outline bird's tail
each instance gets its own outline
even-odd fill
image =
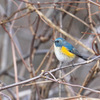
[[[81,55],[76,55],[79,57],[85,60],[88,60],[88,57]]]

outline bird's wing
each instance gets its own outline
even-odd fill
[[[62,46],[61,48],[61,52],[69,57],[74,57],[75,55],[66,48],[67,47]]]
[[[62,47],[62,52],[68,56],[71,57],[75,56],[75,55],[85,60],[89,59],[88,58],[88,57],[81,55],[76,48],[72,47],[74,46],[69,43],[65,41]]]
[[[87,58],[89,57],[86,57],[80,54],[76,48],[73,48],[70,52],[74,53],[75,55],[85,60],[89,59]]]

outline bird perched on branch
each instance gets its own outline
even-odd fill
[[[87,57],[84,56],[79,53],[77,49],[65,40],[66,39],[60,38],[56,38],[54,44],[54,51],[57,58],[60,62],[64,62],[68,63],[72,61],[75,57],[76,56],[77,56],[85,60],[87,60]]]

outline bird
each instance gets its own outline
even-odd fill
[[[64,38],[59,37],[55,39],[54,44],[54,50],[56,57],[60,62],[64,62],[68,63],[75,59],[76,55],[77,56],[83,59],[83,60],[87,60],[89,58],[84,56],[80,53],[79,52],[72,44],[71,44],[64,39]]]

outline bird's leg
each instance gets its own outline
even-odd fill
[[[72,62],[72,67],[75,67],[73,63]]]
[[[64,62],[60,62],[58,67],[61,68],[63,63]]]
[[[72,67],[76,67],[74,65],[74,62],[72,62]]]

